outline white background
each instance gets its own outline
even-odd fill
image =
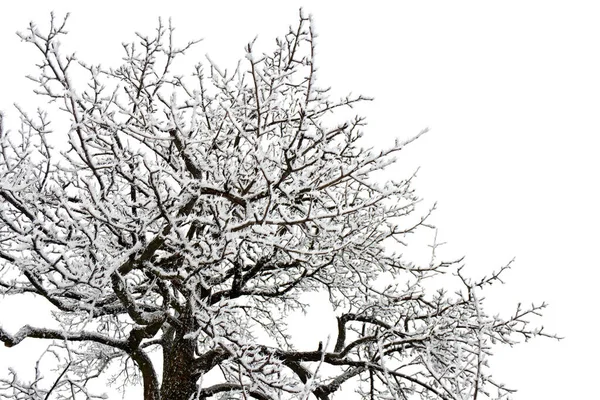
[[[299,5],[313,14],[319,36],[317,61],[321,86],[333,86],[334,94],[359,93],[375,97],[375,101],[359,109],[371,122],[364,133],[373,145],[382,146],[396,138],[408,138],[427,126],[431,131],[407,149],[389,176],[406,176],[420,166],[417,188],[428,203],[439,202],[435,220],[448,259],[466,255],[465,262],[473,276],[482,276],[516,258],[515,267],[505,276],[507,283],[489,294],[489,309],[508,312],[517,302],[550,302],[542,322],[547,329],[565,337],[561,342],[539,339],[510,349],[500,348],[491,364],[497,379],[519,389],[513,399],[593,399],[600,357],[596,291],[599,277],[600,257],[598,253],[600,145],[600,3],[592,1],[434,1],[362,2],[226,1],[214,5],[204,1],[119,1],[54,1],[5,1],[0,12],[0,108],[14,121],[13,101],[33,110],[32,85],[23,75],[35,72],[33,48],[22,43],[13,32],[25,29],[31,19],[46,27],[51,8],[60,15],[71,10],[70,35],[64,44],[88,62],[116,66],[122,54],[120,42],[132,40],[135,31],[151,33],[159,16],[172,17],[178,39],[204,38],[189,60],[189,68],[206,53],[221,65],[231,67],[244,56],[243,46],[258,34],[258,47],[267,50],[276,36],[286,33],[288,25],[296,23]],[[12,330],[21,316],[35,318],[36,310],[17,309],[0,298],[0,323]],[[0,358],[22,353],[2,351]]]

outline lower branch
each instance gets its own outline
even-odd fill
[[[27,338],[50,339],[76,341],[90,341],[126,351],[127,347],[126,341],[114,339],[94,332],[86,332],[74,333],[50,329],[32,327],[28,325],[24,325],[15,335],[11,335],[2,328],[0,326],[0,341],[3,342],[6,347],[14,347]]]
[[[140,370],[143,378],[144,394],[144,400],[160,400],[160,389],[158,379],[151,360],[143,350],[139,349],[135,349],[129,354]]]
[[[244,398],[248,396],[255,399],[262,400],[273,400],[273,397],[266,394],[257,390],[245,388],[243,385],[232,383],[220,383],[222,384],[217,384],[204,389],[201,389],[199,393],[199,399],[204,400],[218,393],[236,391],[243,391],[246,396]]]

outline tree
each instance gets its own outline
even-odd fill
[[[24,326],[13,334],[0,327],[0,340],[11,348],[27,338],[49,341],[56,373],[44,379],[38,365],[34,381],[24,382],[14,374],[1,380],[0,397],[19,399],[91,399],[101,397],[87,388],[94,378],[106,376],[125,385],[140,379],[146,400],[231,399],[331,399],[341,387],[351,387],[364,399],[475,399],[483,395],[502,399],[511,391],[494,381],[487,369],[492,344],[508,344],[545,333],[528,325],[529,316],[536,315],[546,304],[518,310],[507,319],[485,313],[479,292],[487,285],[497,283],[503,270],[477,281],[465,278],[457,262],[410,263],[391,250],[419,228],[431,228],[428,211],[418,216],[418,198],[411,186],[413,177],[381,183],[372,176],[393,164],[395,154],[423,133],[380,152],[360,146],[365,118],[342,119],[338,111],[370,99],[360,96],[335,100],[315,81],[314,36],[310,18],[301,13],[299,23],[277,42],[273,53],[257,55],[249,43],[245,58],[231,74],[211,62],[199,64],[188,78],[172,74],[173,62],[196,43],[175,47],[172,26],[160,23],[154,36],[138,35],[137,42],[125,45],[124,63],[116,69],[90,65],[62,52],[59,43],[67,22],[52,17],[48,32],[33,24],[20,36],[41,53],[36,93],[59,105],[71,123],[67,133],[51,131],[48,114],[40,109],[34,117],[19,107],[21,127],[17,132],[1,131],[0,178],[0,293],[5,296],[29,293],[53,305],[56,327]],[[325,292],[337,316],[337,329],[330,343],[317,343],[310,349],[295,349],[285,323],[289,312],[309,307],[303,293]],[[422,280],[452,271],[461,288],[455,293],[426,291]]]

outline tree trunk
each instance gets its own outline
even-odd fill
[[[163,374],[161,390],[161,400],[188,400],[197,390],[196,379],[193,375],[192,367],[194,359],[194,341],[189,339],[184,339],[182,334],[178,332],[172,336],[171,340],[164,337],[169,343],[163,347]],[[166,332],[164,336],[169,336]]]

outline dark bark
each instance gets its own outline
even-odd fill
[[[161,400],[158,380],[150,358],[140,349],[137,349],[130,353],[132,358],[135,361],[142,374],[144,390],[144,400]]]
[[[192,366],[194,359],[194,349],[192,341],[181,337],[176,337],[173,342],[169,352],[165,354],[162,386],[160,390],[160,400],[188,400],[197,390],[196,383],[196,379],[193,373]]]
[[[187,400],[196,392],[197,388],[196,383],[197,379],[193,369],[194,359],[194,340],[185,338],[183,333],[173,331],[171,327],[165,334],[164,340],[168,341],[163,350],[163,371],[162,386],[160,392],[161,396],[161,400]]]

